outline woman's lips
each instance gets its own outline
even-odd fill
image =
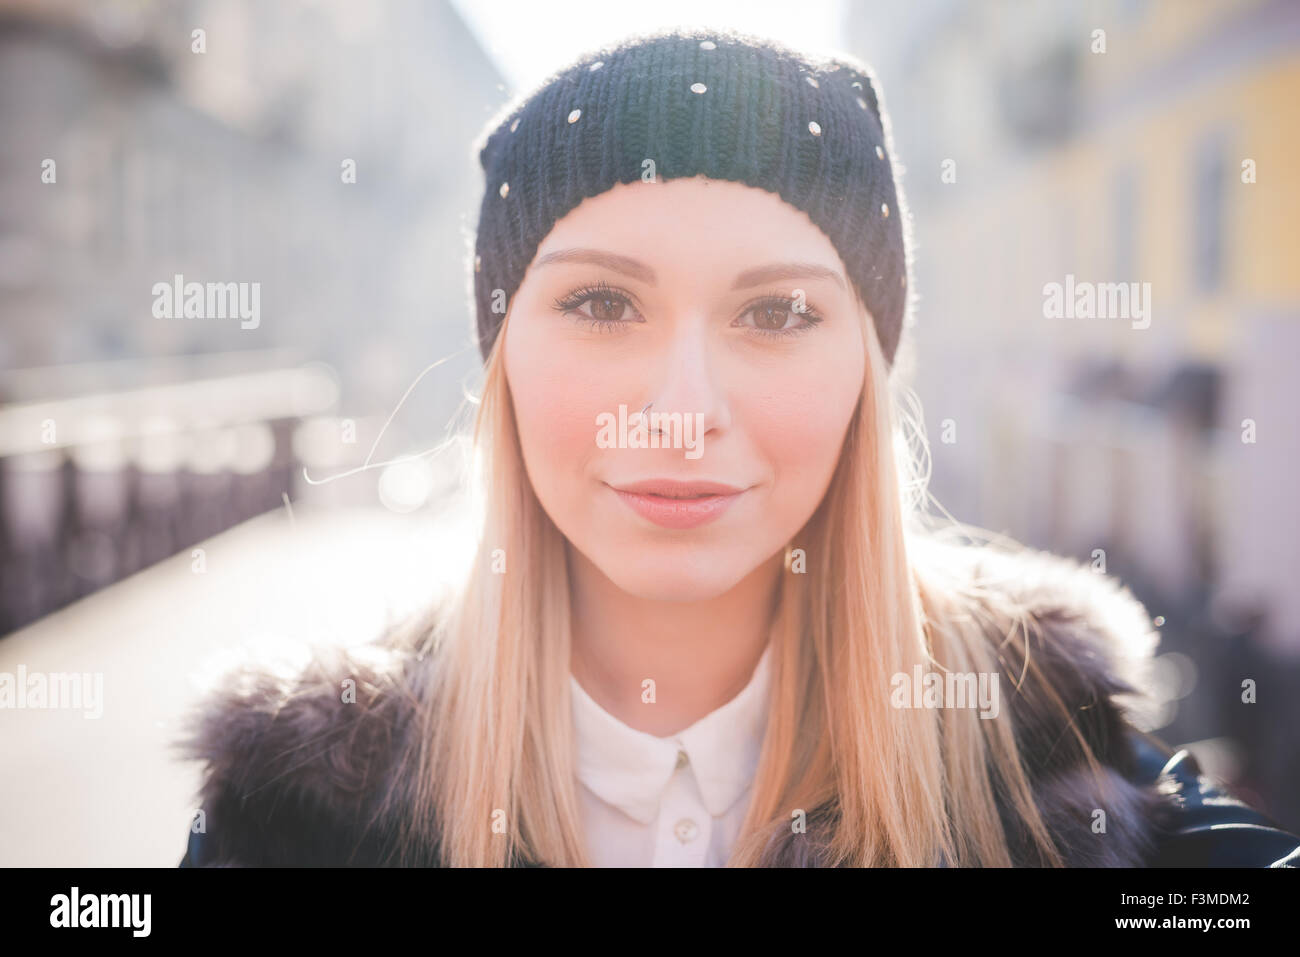
[[[672,529],[690,529],[718,519],[746,490],[715,482],[678,482],[670,480],[652,480],[610,487],[633,511],[655,524]]]

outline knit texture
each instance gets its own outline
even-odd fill
[[[642,181],[652,160],[655,180],[698,176],[739,182],[771,192],[808,215],[838,250],[854,289],[871,314],[886,359],[892,366],[909,302],[910,227],[892,157],[889,119],[869,67],[843,56],[812,60],[773,41],[734,32],[678,29],[634,37],[582,57],[503,110],[474,145],[486,180],[475,241],[474,284],[480,350],[487,360],[509,304],[539,246],[556,222],[581,203],[619,184]]]

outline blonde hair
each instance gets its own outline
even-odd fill
[[[997,673],[1003,648],[1024,640],[1022,679],[1037,672],[1028,652],[1033,622],[1009,599],[947,573],[944,550],[923,532],[918,517],[926,479],[919,470],[926,443],[918,430],[905,442],[904,421],[872,322],[865,321],[867,375],[831,484],[814,515],[786,549],[802,548],[807,573],[783,575],[772,631],[774,647],[770,714],[749,804],[729,866],[1007,866],[1013,863],[996,795],[1016,819],[1036,863],[1059,866],[1062,862],[1042,820],[1008,718],[983,720],[973,708],[899,709],[890,705],[891,676],[921,667],[978,673]],[[489,357],[473,435],[483,517],[472,564],[454,599],[430,630],[430,692],[422,697],[413,793],[422,815],[407,821],[407,842],[434,841],[446,866],[500,866],[519,863],[585,867],[569,694],[570,612],[565,540],[538,502],[525,473],[503,360],[504,327]],[[1075,728],[1086,761],[1097,771],[1095,758]],[[494,556],[508,555],[508,573],[493,569]],[[1034,688],[1066,713],[1052,688]]]

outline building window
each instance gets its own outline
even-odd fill
[[[1135,168],[1126,165],[1116,173],[1112,186],[1114,241],[1113,281],[1126,282],[1137,281],[1136,252],[1137,190],[1137,178]]]
[[[1194,152],[1193,198],[1193,286],[1199,292],[1205,294],[1216,292],[1222,285],[1224,270],[1225,191],[1227,183],[1227,168],[1225,138],[1221,132],[1217,131],[1203,137]]]
[[[1132,23],[1144,18],[1148,11],[1148,0],[1122,0],[1119,4],[1119,12],[1124,21],[1128,23]]]

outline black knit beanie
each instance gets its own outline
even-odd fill
[[[656,180],[696,176],[735,181],[770,191],[807,214],[836,247],[856,291],[871,314],[887,361],[892,365],[909,301],[907,214],[891,160],[889,120],[870,69],[844,56],[813,61],[775,42],[728,31],[672,30],[635,37],[582,57],[503,110],[474,145],[487,180],[478,223],[473,267],[479,344],[486,361],[504,318],[505,312],[539,246],[556,222],[582,202],[619,184],[640,181],[652,162]]]

